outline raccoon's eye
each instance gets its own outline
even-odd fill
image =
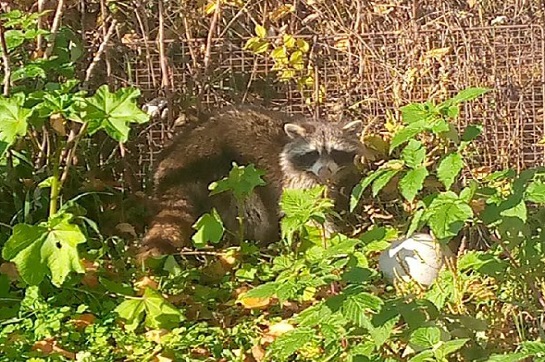
[[[334,162],[338,164],[339,165],[344,165],[352,163],[356,154],[355,152],[336,150],[331,150],[330,155]]]
[[[294,164],[302,168],[309,168],[318,160],[319,156],[319,155],[318,151],[311,151],[306,153],[294,155],[293,160]]]

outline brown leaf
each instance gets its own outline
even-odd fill
[[[72,352],[67,351],[57,345],[57,342],[53,338],[49,338],[41,341],[38,341],[33,345],[32,350],[39,351],[46,355],[59,354],[66,358],[71,359],[76,359],[76,354]]]
[[[148,276],[144,276],[144,277],[134,283],[135,287],[138,288],[137,293],[138,297],[143,295],[146,288],[147,287],[156,290],[158,289],[158,283],[154,280]]]
[[[81,330],[85,329],[89,325],[93,324],[96,319],[96,316],[90,313],[85,313],[71,320],[71,321],[77,329]]]
[[[8,276],[9,281],[15,281],[19,279],[19,274],[18,272],[15,264],[11,262],[5,262],[1,264],[0,265],[0,274],[4,274]]]
[[[50,124],[54,131],[56,132],[63,137],[66,136],[66,132],[64,123],[65,121],[64,117],[60,114],[56,113],[50,116]]]
[[[253,358],[258,362],[260,362],[264,360],[265,358],[265,350],[262,346],[258,345],[256,345],[251,348],[251,353]]]
[[[169,333],[169,331],[165,329],[155,329],[149,331],[145,333],[145,338],[149,341],[156,342],[154,343],[160,344],[161,342],[161,337]]]
[[[128,223],[120,223],[116,225],[116,230],[117,230],[122,233],[128,234],[136,238],[137,236],[134,226]]]

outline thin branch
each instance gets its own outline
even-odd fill
[[[212,43],[216,28],[217,23],[219,19],[221,8],[221,1],[217,0],[216,5],[212,19],[210,25],[207,37],[207,40],[204,61],[204,74],[206,74],[208,69],[210,60],[211,54]]]
[[[109,85],[110,84],[111,74],[111,65],[109,59],[108,49],[107,46],[104,50],[104,59],[106,67],[106,73],[108,81]],[[102,18],[105,19],[107,18],[107,7],[104,0],[101,0],[100,3]],[[106,27],[102,27],[103,35],[104,38],[106,38],[107,32]]]
[[[170,84],[168,73],[168,64],[165,50],[164,41],[164,22],[163,5],[163,1],[158,1],[159,7],[158,6],[159,15],[159,24],[158,39],[159,45],[160,63],[162,76],[162,80],[161,84],[162,88],[169,88]]]
[[[4,72],[3,95],[7,97],[9,94],[10,88],[11,70],[9,56],[5,36],[5,31],[2,20],[0,20],[0,45],[2,53],[2,57]]]
[[[109,41],[113,34],[118,21],[114,19],[111,24],[105,37],[91,63],[86,71],[86,76],[82,85],[82,89],[87,89],[88,85],[94,69],[95,69],[103,54]]]
[[[37,5],[39,15],[40,14],[44,11],[45,0],[38,0]],[[40,33],[37,38],[37,49],[39,52],[42,48],[43,44],[43,37]],[[43,16],[38,17],[38,21],[37,25],[39,31],[43,29]]]
[[[84,123],[77,134],[73,128],[70,132],[65,148],[69,148],[66,156],[64,161],[65,165],[62,174],[60,178],[59,190],[62,188],[68,176],[69,170],[72,164],[78,144],[83,135],[87,132],[88,123]],[[62,160],[58,163],[61,164]]]
[[[50,32],[51,34],[51,38],[50,43],[49,43],[44,56],[47,60],[53,51],[56,39],[57,34],[60,27],[61,20],[63,13],[64,4],[64,0],[58,0],[57,8]]]

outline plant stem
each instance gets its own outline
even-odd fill
[[[10,88],[11,70],[9,56],[5,36],[5,31],[2,20],[0,23],[0,45],[2,53],[2,58],[4,71],[4,75],[3,94],[5,97],[9,96]]]
[[[59,163],[60,151],[63,148],[59,148],[59,150],[55,153],[53,163],[53,173],[52,177],[50,194],[49,211],[49,216],[50,218],[57,213],[58,207],[58,200],[60,192],[59,167]]]

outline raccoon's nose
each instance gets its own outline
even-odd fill
[[[331,179],[335,172],[334,172],[333,168],[329,165],[324,165],[318,170],[317,175],[321,180],[327,180]]]

